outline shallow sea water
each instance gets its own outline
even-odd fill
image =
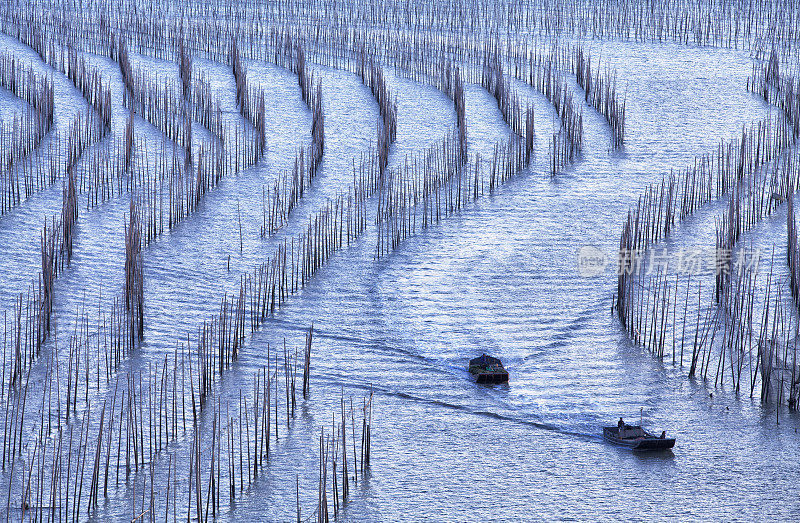
[[[269,345],[299,346],[310,323],[315,329],[311,396],[273,451],[264,473],[233,505],[225,505],[221,521],[287,521],[295,518],[295,482],[299,480],[305,520],[315,508],[318,431],[328,430],[342,394],[356,399],[374,391],[372,462],[367,477],[360,477],[340,518],[355,521],[496,521],[618,518],[622,513],[641,520],[795,520],[800,518],[800,420],[793,414],[699,379],[692,380],[668,358],[661,362],[630,342],[609,309],[617,281],[611,270],[590,279],[577,273],[577,251],[587,244],[612,254],[626,213],[644,187],[740,133],[742,126],[775,112],[744,89],[753,64],[745,52],[670,45],[592,42],[592,54],[614,67],[627,93],[626,145],[622,152],[609,151],[610,133],[602,117],[583,102],[585,147],[581,159],[553,180],[547,172],[547,140],[554,126],[552,109],[541,95],[517,81],[514,85],[535,106],[537,139],[532,167],[490,195],[404,242],[393,253],[376,261],[374,225],[351,247],[337,254],[300,293],[253,335],[219,386],[223,397],[251,383]],[[313,213],[351,181],[353,163],[374,144],[378,109],[368,89],[351,73],[313,66],[322,82],[326,121],[326,151],[317,180],[285,229],[271,239],[260,239],[261,188],[291,166],[296,149],[310,142],[310,114],[300,99],[295,75],[255,61],[246,65],[268,91],[268,153],[256,166],[222,181],[188,219],[145,250],[146,342],[127,364],[134,369],[160,360],[217,309],[221,293],[237,289],[240,276],[259,264],[285,236],[300,231]],[[124,276],[123,218],[129,201],[121,196],[80,215],[72,265],[56,282],[59,335],[67,336],[78,304],[120,293]],[[456,122],[452,103],[442,92],[391,74],[387,80],[397,96],[399,126],[389,162],[394,166],[442,139]],[[30,237],[45,215],[60,208],[59,183],[0,219],[0,297],[5,308],[37,268]],[[469,151],[490,157],[495,143],[511,136],[492,97],[478,85],[466,85]],[[672,454],[640,455],[603,443],[600,428],[622,416],[636,422],[641,414],[646,427],[676,435],[678,442]],[[502,358],[511,375],[508,385],[485,387],[470,382],[465,362],[484,351]],[[713,245],[714,220],[724,206],[712,204],[673,233],[672,245]],[[130,515],[131,486],[115,489],[93,519],[121,520]],[[218,64],[202,65],[229,108],[234,106],[233,76]],[[783,242],[780,212],[763,224],[763,244]],[[143,136],[156,148],[161,134],[146,122],[136,120]],[[239,253],[238,214],[244,222],[243,247]],[[169,451],[177,453],[192,442],[184,440]],[[0,115],[12,112],[4,95]]]

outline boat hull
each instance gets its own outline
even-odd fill
[[[674,447],[676,440],[673,438],[660,438],[646,432],[642,431],[640,427],[635,427],[642,432],[642,436],[632,437],[619,437],[619,429],[616,427],[604,427],[603,434],[605,439],[617,445],[627,447],[637,451],[654,451],[667,450]]]
[[[633,447],[633,450],[644,451],[655,451],[672,449],[675,444],[675,438],[645,438],[637,445]]]
[[[480,373],[473,373],[474,378],[475,376],[476,383],[483,384],[496,384],[505,383],[509,381],[509,376],[507,372],[492,372],[484,373],[478,372]]]
[[[500,359],[489,356],[484,353],[481,357],[470,359],[468,370],[478,384],[496,384],[509,382],[509,374],[503,366]]]

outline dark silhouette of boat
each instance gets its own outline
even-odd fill
[[[477,383],[485,383],[489,384],[504,383],[508,381],[509,377],[508,373],[503,366],[500,359],[489,356],[484,353],[479,357],[470,360],[469,365],[469,371],[475,378]]]
[[[663,432],[660,437],[646,431],[640,426],[633,426],[625,424],[623,428],[617,427],[603,427],[603,435],[605,439],[615,444],[628,447],[638,451],[651,451],[672,449],[675,443],[675,438],[666,438]]]

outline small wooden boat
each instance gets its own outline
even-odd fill
[[[508,381],[509,377],[508,373],[503,366],[501,361],[497,358],[489,356],[484,353],[479,357],[470,360],[468,370],[475,378],[477,383],[485,383],[489,384],[500,383],[504,383]]]
[[[646,431],[640,426],[633,426],[625,424],[620,435],[620,427],[603,427],[603,435],[605,439],[615,444],[632,448],[633,450],[642,451],[664,450],[673,448],[675,442],[675,438],[666,438],[664,432],[660,437]]]

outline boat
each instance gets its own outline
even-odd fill
[[[638,451],[650,451],[665,450],[673,448],[675,444],[675,438],[666,438],[663,432],[661,436],[657,436],[644,430],[641,426],[633,426],[625,424],[621,435],[619,426],[603,427],[603,435],[605,439],[615,444],[628,447]]]
[[[489,356],[484,353],[480,356],[470,360],[468,370],[475,378],[477,383],[492,384],[508,382],[509,376],[500,359]]]

